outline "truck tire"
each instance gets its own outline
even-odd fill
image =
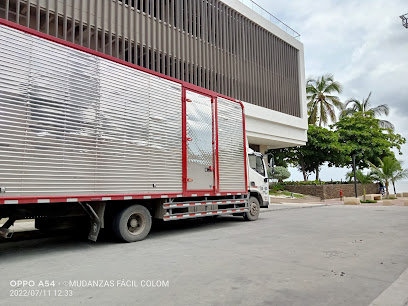
[[[112,225],[112,229],[115,236],[120,240],[126,242],[134,242],[142,240],[149,234],[152,224],[152,218],[150,213],[147,208],[141,205],[133,205],[117,213],[113,220]]]
[[[244,219],[247,221],[254,221],[258,219],[260,211],[260,206],[259,202],[257,198],[253,196],[252,195],[249,199],[249,211],[245,213],[244,214]]]

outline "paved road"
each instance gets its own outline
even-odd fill
[[[0,243],[0,305],[20,305],[27,302],[33,305],[69,304],[74,305],[306,305],[368,305],[395,281],[408,267],[408,207],[378,207],[316,206],[305,208],[301,206],[274,206],[273,210],[263,212],[257,222],[245,222],[237,217],[226,217],[208,220],[168,223],[154,230],[146,241],[130,244],[119,244],[105,239],[95,244],[77,238],[64,235],[52,238],[41,238],[22,241]],[[46,297],[10,297],[11,292],[20,294],[25,292],[12,287],[16,280],[35,281],[35,287],[22,287],[18,289],[45,289]],[[84,287],[80,288],[63,286],[70,280],[73,286],[89,281],[111,281],[115,284],[103,282],[104,288]],[[38,287],[39,281],[55,280],[55,288]],[[161,282],[164,287],[143,287],[143,281]],[[73,297],[56,297],[55,294],[65,294],[66,288],[72,290]],[[121,285],[136,285],[139,287],[117,287]]]

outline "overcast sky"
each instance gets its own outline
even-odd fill
[[[327,73],[332,73],[337,81],[342,83],[344,90],[341,96],[342,102],[353,97],[360,100],[366,97],[372,91],[371,101],[373,106],[386,103],[390,106],[391,113],[386,119],[392,122],[395,126],[397,133],[408,139],[408,30],[402,26],[402,20],[398,17],[408,12],[408,0],[402,0],[291,0],[286,1],[276,0],[257,0],[256,2],[301,34],[301,41],[304,45],[306,77],[317,76]],[[345,171],[325,168],[321,174],[322,180],[343,180]],[[404,155],[397,158],[403,160],[406,168],[408,168],[408,145],[404,145],[403,150]],[[293,173],[291,179],[302,180],[301,173]]]

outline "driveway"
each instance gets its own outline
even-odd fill
[[[34,239],[20,240],[0,241],[0,305],[19,305],[26,303],[37,305],[65,304],[76,305],[286,305],[368,305],[389,288],[400,288],[392,285],[408,267],[408,207],[369,207],[357,206],[290,204],[286,205],[274,205],[271,209],[263,210],[257,222],[244,222],[241,217],[222,217],[215,219],[191,220],[168,223],[155,227],[146,241],[130,244],[119,244],[104,238],[96,244],[65,233],[49,237],[38,236]],[[30,297],[10,296],[23,294],[43,296]],[[48,287],[42,286],[46,281],[54,283]]]

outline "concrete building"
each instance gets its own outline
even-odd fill
[[[257,150],[264,151],[268,148],[278,148],[305,144],[307,137],[307,111],[306,107],[303,46],[300,41],[251,9],[238,0],[40,0],[1,0],[0,5],[0,17],[5,19],[153,70],[243,101],[245,105],[247,135],[251,146]]]

